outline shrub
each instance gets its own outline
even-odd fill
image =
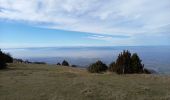
[[[77,65],[73,65],[70,67],[77,67]]]
[[[5,62],[0,61],[0,69],[4,69],[7,68]]]
[[[0,49],[0,69],[8,68],[6,67],[6,63],[12,63],[13,61],[13,59],[10,54],[3,53]]]
[[[65,59],[62,63],[63,66],[69,66],[69,64]]]
[[[0,61],[3,62],[8,63],[12,63],[13,61],[13,59],[10,54],[6,53],[8,54],[2,52],[0,49]]]
[[[141,63],[142,59],[141,61],[139,57],[136,53],[134,53],[131,58],[131,61],[132,73],[143,73],[144,72],[143,67],[145,66]]]
[[[87,69],[89,72],[94,73],[99,73],[107,70],[108,69],[106,65],[107,64],[105,64],[101,61],[97,61],[97,62],[90,65]]]
[[[144,69],[144,73],[147,74],[151,74],[152,72],[147,69]]]
[[[59,63],[57,63],[57,65],[62,65]]]
[[[109,71],[114,72],[116,71],[116,64],[117,63],[113,62],[109,65],[109,69],[108,67]]]
[[[47,64],[44,62],[31,62],[34,64]]]

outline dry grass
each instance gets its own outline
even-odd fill
[[[49,65],[24,64],[23,64],[10,64],[9,69],[0,71],[0,100],[170,100],[170,76],[146,75],[145,74],[141,75],[135,75],[137,74],[129,75],[117,75],[113,73],[95,74],[89,74],[86,70],[75,68],[70,68],[61,66]]]

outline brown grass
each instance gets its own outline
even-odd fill
[[[0,100],[170,100],[170,76],[150,75],[144,75],[146,74],[139,75],[135,74],[131,75],[118,75],[114,73],[94,74],[89,73],[83,69],[59,66],[53,65],[19,64],[10,64],[8,69],[4,70],[0,70]]]

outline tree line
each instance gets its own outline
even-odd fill
[[[111,72],[116,72],[118,74],[131,74],[138,73],[136,74],[144,73],[149,74],[151,73],[148,69],[144,68],[144,64],[142,64],[142,60],[140,58],[137,53],[135,53],[131,54],[127,49],[125,52],[125,50],[119,54],[117,59],[115,60],[117,61],[114,61],[108,66],[101,61],[100,60],[90,65],[87,69],[89,72],[94,73],[98,73],[103,72],[109,70]]]
[[[144,68],[144,64],[142,64],[142,60],[140,58],[137,53],[135,53],[131,54],[127,49],[125,52],[125,50],[119,54],[116,60],[116,61],[111,62],[108,67],[105,63],[104,63],[101,61],[100,60],[94,63],[90,64],[87,68],[88,71],[92,73],[100,73],[105,71],[116,72],[118,74],[126,74],[141,73],[145,73],[149,74],[151,73],[148,69]],[[24,61],[21,59],[13,59],[9,53],[5,53],[1,51],[1,48],[0,51],[0,69],[5,69],[7,65],[7,63],[12,63],[14,61],[15,63],[15,61],[23,63],[23,62],[25,63],[42,64],[47,64],[44,62],[34,62]],[[61,63],[57,63],[57,65],[67,66],[76,67],[78,66],[76,65],[71,65],[67,62],[69,61],[63,60],[63,62]]]

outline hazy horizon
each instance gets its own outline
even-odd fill
[[[170,61],[169,63],[170,55],[170,46],[111,46],[109,47],[53,47],[47,48],[49,47],[41,48],[29,48],[5,49],[1,49],[5,52],[8,52],[15,58],[32,61],[33,62],[37,62],[35,61],[41,62],[45,62],[49,64],[56,64],[59,62],[61,63],[64,59],[68,61],[69,61],[70,64],[74,64],[79,66],[82,67],[86,67],[90,64],[98,60],[102,60],[105,63],[109,65],[112,61],[115,61],[119,53],[123,51],[124,50],[128,50],[133,53],[137,53],[140,57],[142,61],[146,68],[154,70],[160,73],[163,73],[170,74]]]

